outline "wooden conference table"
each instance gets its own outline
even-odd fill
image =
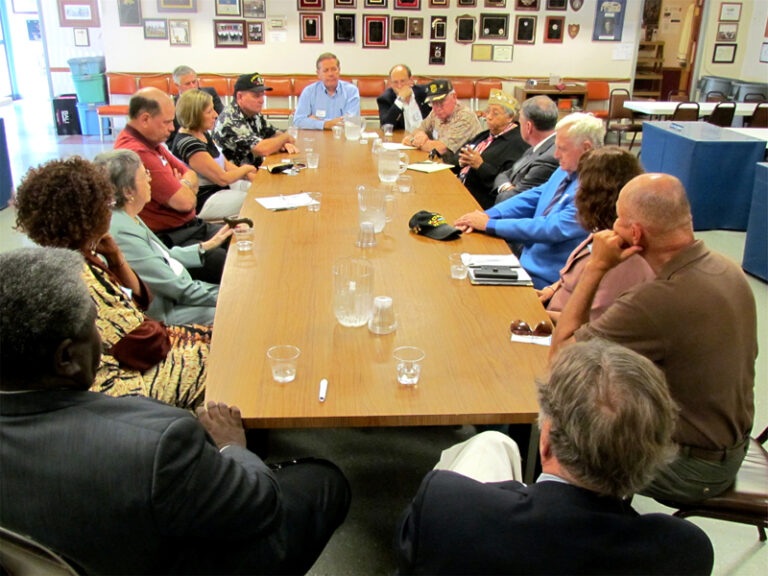
[[[378,246],[366,250],[354,246],[358,233],[357,185],[379,185],[371,144],[334,140],[330,133],[301,131],[298,142],[304,148],[303,137],[315,138],[311,148],[320,153],[320,169],[302,171],[298,176],[270,174],[260,169],[241,212],[255,221],[254,251],[239,253],[232,242],[221,287],[214,326],[206,398],[239,406],[247,428],[271,428],[440,425],[475,423],[534,423],[538,409],[534,379],[546,375],[548,347],[509,341],[509,322],[520,318],[533,325],[547,317],[532,288],[479,286],[450,278],[449,254],[457,252],[509,254],[505,241],[475,233],[447,243],[412,234],[407,225],[412,214],[422,209],[440,212],[450,221],[479,206],[450,171],[428,174],[413,172],[415,192],[396,195],[396,214],[377,238]],[[339,325],[333,313],[333,262],[346,256],[365,257],[374,264],[374,294],[392,296],[399,326],[392,335],[373,335],[366,327],[350,328]],[[273,382],[266,357],[267,348],[276,344],[294,344],[301,349],[296,379],[287,385]],[[427,352],[418,386],[400,386],[395,379],[394,347],[414,344]],[[305,208],[276,212],[265,210],[254,198],[297,193],[301,191],[322,191],[322,210],[312,213]],[[318,402],[318,384],[325,377],[329,382],[326,402]],[[410,150],[411,162],[427,155]]]

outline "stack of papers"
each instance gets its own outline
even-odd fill
[[[385,142],[381,144],[383,148],[389,150],[414,150],[417,149],[413,146],[409,146],[401,143],[393,142]]]
[[[277,211],[288,210],[311,205],[316,203],[306,191],[301,193],[290,195],[283,195],[271,197],[257,198],[255,200],[268,210]]]
[[[495,254],[475,255],[464,253],[461,260],[468,268],[469,281],[474,285],[532,286],[532,279],[525,269],[521,267],[518,258],[513,254],[499,255]]]
[[[455,165],[438,162],[428,161],[425,161],[417,163],[409,164],[407,169],[426,173],[431,173],[452,168]]]

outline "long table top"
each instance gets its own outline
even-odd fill
[[[629,100],[624,102],[624,107],[630,110],[643,114],[654,116],[672,116],[677,106],[681,102],[667,101],[635,101]],[[754,113],[757,103],[752,103],[736,102],[735,116],[750,116]],[[699,115],[708,115],[713,112],[717,102],[699,102]]]
[[[509,322],[521,318],[532,324],[547,318],[531,287],[476,286],[450,277],[449,254],[456,252],[509,254],[506,242],[476,232],[447,243],[412,234],[407,225],[412,214],[423,209],[442,213],[449,221],[479,206],[450,171],[427,174],[413,172],[415,192],[396,195],[396,212],[371,250],[355,247],[358,231],[357,185],[379,185],[371,146],[335,139],[328,133],[301,131],[299,146],[306,135],[315,139],[310,146],[321,154],[319,170],[304,169],[298,176],[270,174],[260,169],[241,212],[255,222],[254,250],[249,253],[238,253],[234,244],[230,248],[217,308],[207,384],[206,398],[239,406],[248,428],[435,425],[473,423],[534,422],[538,411],[534,379],[546,375],[548,347],[509,341]],[[399,328],[392,335],[373,335],[366,327],[350,328],[338,325],[333,313],[333,262],[348,255],[370,259],[375,271],[375,294],[392,296]],[[397,384],[392,350],[400,345],[416,345],[427,352],[418,386],[408,387]],[[274,383],[266,357],[267,348],[276,344],[293,344],[302,349],[295,381],[285,384]],[[254,198],[296,193],[302,191],[322,191],[322,210],[310,213],[306,208],[277,212],[266,211]],[[329,382],[326,402],[318,402],[318,383],[325,377]],[[410,151],[411,161],[424,159],[425,153]]]

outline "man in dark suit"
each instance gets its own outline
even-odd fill
[[[531,146],[516,163],[508,170],[499,174],[494,181],[496,193],[496,204],[526,190],[545,183],[558,167],[558,160],[554,157],[555,147],[555,129],[558,119],[558,112],[556,104],[549,97],[541,95],[530,98],[522,103],[519,121],[522,139]]]
[[[346,515],[350,496],[347,480],[331,462],[313,459],[272,469],[247,449],[239,409],[212,402],[198,409],[198,419],[188,412],[137,396],[117,398],[88,391],[101,358],[101,342],[95,326],[95,309],[80,274],[84,259],[75,252],[57,248],[27,248],[0,255],[0,470],[0,526],[28,535],[79,565],[87,574],[249,574],[306,573]]]
[[[224,108],[224,106],[219,96],[213,87],[200,87],[199,80],[194,69],[185,65],[181,65],[174,69],[172,76],[173,80],[177,87],[177,94],[173,96],[174,106],[182,94],[189,90],[201,90],[211,95],[213,100],[213,107],[217,114],[221,114]],[[174,127],[173,131],[167,140],[166,144],[170,150],[180,125],[174,116]]]
[[[713,564],[713,549],[705,533],[687,521],[663,514],[638,515],[626,499],[648,483],[658,468],[675,456],[671,437],[675,427],[676,406],[670,395],[663,374],[649,360],[623,347],[597,340],[568,347],[554,360],[549,381],[538,385],[541,435],[539,445],[543,472],[534,485],[526,486],[515,480],[480,482],[467,475],[465,462],[479,462],[479,476],[487,479],[493,453],[502,453],[508,470],[513,459],[495,449],[505,437],[497,432],[486,432],[467,442],[458,457],[452,447],[453,461],[426,476],[398,532],[399,569],[406,574],[709,574]],[[482,458],[473,457],[470,451],[481,451]]]
[[[390,71],[389,78],[390,86],[377,100],[381,125],[392,124],[394,130],[405,130],[411,133],[417,129],[423,119],[427,117],[431,111],[431,106],[424,101],[426,94],[426,87],[422,85],[415,85],[410,68],[402,63],[393,67]]]

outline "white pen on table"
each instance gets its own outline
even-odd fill
[[[318,398],[320,402],[324,402],[326,398],[328,383],[327,379],[323,378],[320,382],[319,387],[319,394]]]

